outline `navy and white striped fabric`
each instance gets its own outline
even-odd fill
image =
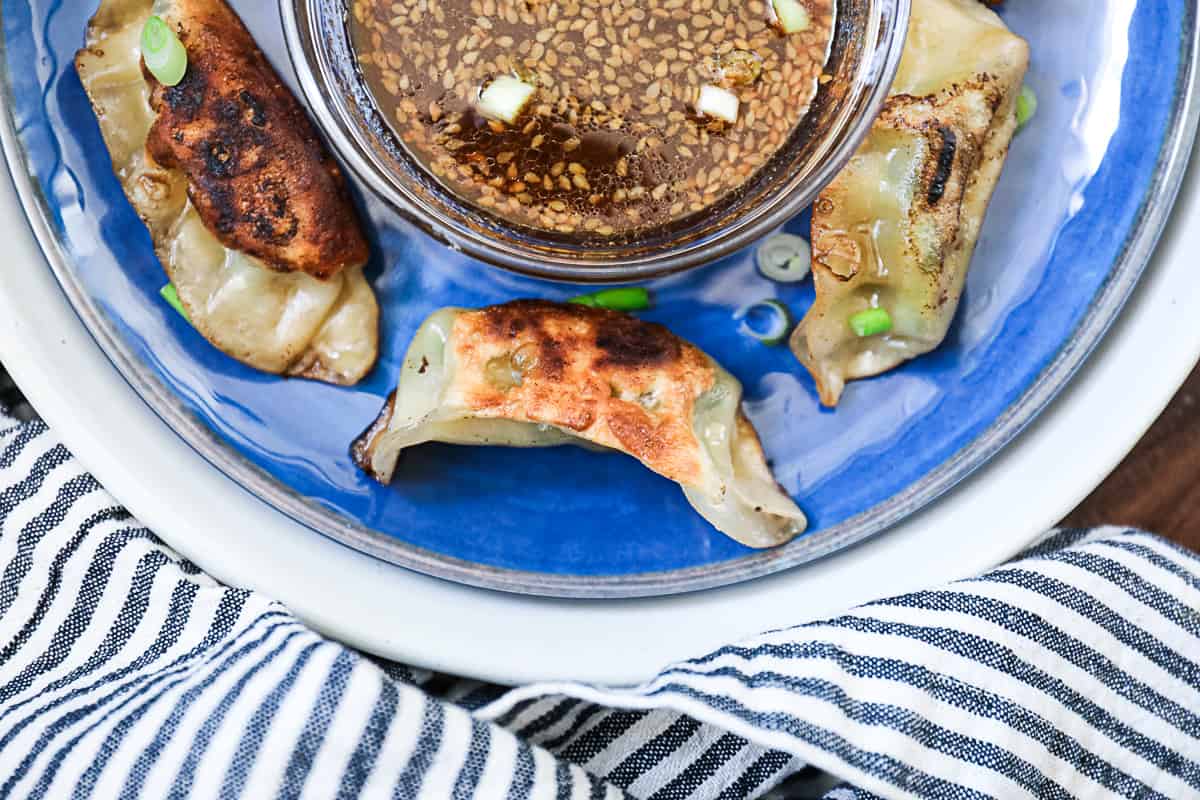
[[[697,800],[758,797],[810,764],[848,781],[827,798],[1200,798],[1200,560],[1151,535],[1117,530],[1055,532],[1017,561],[980,578],[869,605],[833,620],[773,632],[666,669],[649,684],[621,691],[566,683],[509,690],[383,663],[319,637],[270,599],[215,583],[138,524],[80,468],[44,424],[0,419],[0,798],[622,798]]]

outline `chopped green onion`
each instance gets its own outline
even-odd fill
[[[645,288],[637,287],[610,289],[576,297],[567,302],[574,304],[625,312],[644,310],[650,308],[650,294]]]
[[[162,287],[160,291],[162,298],[186,320],[190,322],[188,314],[179,297],[176,289],[172,283],[169,283]]]
[[[739,332],[753,338],[766,345],[778,345],[785,341],[793,325],[792,317],[787,307],[778,300],[770,299],[747,304],[734,313],[734,321],[740,321]]]
[[[160,16],[154,15],[149,18],[144,25],[141,37],[141,47],[143,60],[147,68],[159,82],[166,86],[177,86],[186,74],[188,61],[186,49],[176,34]]]
[[[536,90],[536,87],[510,75],[500,75],[485,86],[478,95],[477,110],[485,118],[514,124]]]
[[[885,308],[871,308],[852,315],[849,320],[850,327],[857,336],[864,337],[886,334],[892,330],[892,318]]]
[[[740,101],[737,95],[724,88],[709,84],[701,85],[696,107],[697,112],[705,116],[719,119],[731,125],[737,122],[739,113]]]
[[[1018,97],[1016,107],[1016,113],[1018,129],[1023,128],[1036,114],[1038,107],[1038,99],[1033,89],[1027,85],[1024,85]]]
[[[797,0],[773,0],[773,7],[776,19],[783,33],[790,34],[808,30],[811,24],[811,20],[807,8]]]
[[[808,242],[800,236],[783,233],[768,238],[760,246],[755,257],[759,272],[768,279],[782,283],[792,283],[804,280],[811,272],[811,248]]]

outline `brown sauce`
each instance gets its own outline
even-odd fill
[[[741,188],[782,147],[803,120],[821,79],[834,25],[832,0],[800,0],[811,18],[808,30],[784,35],[775,24],[771,4],[758,0],[353,0],[351,33],[368,84],[410,152],[455,195],[510,222],[549,231],[590,237],[615,237],[698,214]],[[512,75],[537,88],[513,125],[482,117],[476,106],[481,90],[500,75]],[[697,95],[705,83],[733,92],[741,103],[733,123],[697,113]]]

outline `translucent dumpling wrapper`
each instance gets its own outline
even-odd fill
[[[389,484],[403,450],[426,442],[533,447],[573,444],[619,451],[633,456],[655,472],[680,484],[693,507],[720,531],[749,547],[762,548],[783,544],[804,530],[807,520],[769,471],[757,433],[741,410],[741,384],[704,353],[661,326],[607,310],[529,300],[476,310],[449,308],[433,313],[418,330],[405,357],[398,386],[379,418],[351,449],[357,463],[379,481]]]
[[[940,346],[953,320],[982,223],[1016,128],[1016,105],[1029,59],[1027,43],[1007,30],[998,16],[976,0],[913,0],[910,28],[896,82],[883,111],[862,147],[814,205],[812,228],[813,269],[817,301],[792,336],[792,350],[814,376],[823,404],[836,406],[847,381],[877,375]],[[885,309],[892,322],[887,333],[859,337],[848,322],[854,315],[871,308]]]
[[[77,54],[76,68],[95,112],[115,171],[128,198],[148,229],[156,252],[193,326],[217,348],[256,369],[353,385],[371,369],[377,357],[379,309],[362,269],[370,253],[343,177],[291,92],[283,85],[235,13],[221,0],[104,0],[87,30],[86,47]],[[187,47],[187,70],[178,86],[162,87],[142,66],[140,37],[150,15],[159,14]]]

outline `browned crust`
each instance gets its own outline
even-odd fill
[[[376,481],[384,482],[383,477],[374,470],[372,456],[379,438],[386,432],[393,416],[397,392],[393,391],[389,396],[380,414],[364,432],[352,443],[350,451],[351,457],[355,464]]]
[[[977,171],[987,137],[994,126],[1003,98],[1003,91],[994,75],[982,73],[971,81],[956,85],[936,96],[923,98],[901,95],[890,97],[877,123],[882,127],[921,133],[928,143],[930,156],[924,164],[920,190],[916,195],[910,214],[911,219],[923,217],[932,219],[940,235],[937,247],[929,249],[924,255],[915,243],[910,243],[910,256],[930,272],[940,272],[960,230],[964,199]]]
[[[459,315],[454,327],[455,353],[460,374],[456,382],[464,401],[478,416],[519,420],[558,427],[596,444],[626,451],[660,474],[685,484],[697,481],[701,468],[693,426],[695,401],[715,384],[717,368],[705,354],[660,325],[608,310],[536,300],[522,300]],[[488,363],[497,358],[506,358],[520,351],[532,364],[518,386],[497,386],[488,380]]]
[[[164,15],[176,28],[189,53],[186,78],[176,87],[164,87],[148,76],[153,88],[151,103],[158,115],[146,144],[151,157],[163,167],[180,169],[188,177],[190,197],[205,224],[226,247],[248,253],[279,271],[300,271],[324,279],[347,267],[365,263],[369,255],[368,245],[339,167],[328,153],[303,109],[275,72],[239,18],[223,0],[175,0]]]
[[[927,140],[929,156],[922,165],[922,175],[909,213],[911,218],[932,220],[937,240],[907,241],[908,258],[927,272],[931,281],[939,280],[946,257],[956,242],[962,213],[962,203],[981,156],[985,136],[1000,101],[1000,92],[991,76],[981,75],[974,81],[935,96],[923,97],[896,95],[889,98],[873,128],[875,132],[890,130],[916,134]],[[848,201],[846,187],[836,178],[820,195],[814,207],[812,226],[813,268],[841,282],[856,278],[858,266],[870,261],[870,255],[861,253],[858,236],[843,229],[838,208]],[[986,117],[972,116],[972,109],[962,105],[975,97],[982,97],[991,111]],[[840,265],[849,265],[849,270],[839,269]]]
[[[926,139],[928,152],[909,213],[905,257],[920,268],[930,287],[929,298],[921,312],[929,315],[952,314],[961,292],[961,284],[987,203],[1004,160],[1012,130],[999,122],[1001,115],[1013,115],[1014,97],[1006,97],[1006,87],[999,77],[983,71],[970,79],[923,98],[901,93],[888,98],[871,134],[889,131],[910,133]],[[792,349],[814,377],[822,405],[837,406],[845,380],[869,376],[864,371],[845,376],[821,366],[830,356],[815,356],[809,342],[809,322],[824,315],[831,292],[844,291],[838,285],[877,279],[872,275],[859,275],[859,268],[873,263],[876,254],[863,252],[858,234],[847,229],[840,209],[851,199],[845,178],[855,168],[854,162],[823,191],[814,205],[812,223],[813,271],[818,300],[792,336]],[[982,205],[971,203],[971,195],[985,185]],[[890,369],[895,364],[882,361],[876,373]],[[932,223],[918,226],[918,220]]]
[[[583,441],[629,453],[660,474],[688,486],[700,481],[703,467],[693,423],[696,401],[716,384],[717,367],[703,352],[659,325],[616,312],[537,300],[522,300],[459,314],[455,319],[450,339],[456,365],[447,394],[451,403],[479,419],[501,419],[555,427],[570,432]],[[355,462],[378,480],[371,458],[380,437],[391,422],[395,404],[394,394],[373,425],[350,448]],[[524,368],[519,383],[497,384],[490,376],[495,363],[508,363],[519,352]]]
[[[582,347],[589,354],[596,369],[614,368],[635,369],[667,366],[680,361],[687,344],[664,326],[644,321],[627,314],[575,304],[566,304],[534,299],[525,299],[489,307],[476,312],[482,319],[482,333],[488,337],[517,338],[537,345],[545,374],[553,378],[561,377],[566,351]]]

